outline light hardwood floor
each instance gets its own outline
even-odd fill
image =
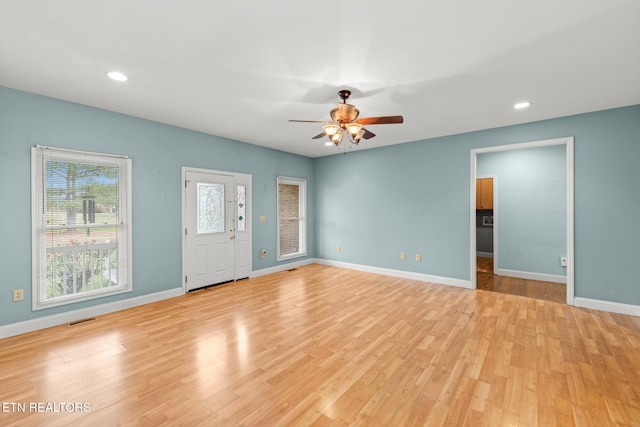
[[[438,285],[312,264],[296,270],[250,279],[107,315],[76,326],[61,326],[0,340],[0,401],[28,404],[32,402],[87,402],[90,413],[56,413],[0,412],[0,425],[112,426],[116,425],[289,426],[359,425],[364,426],[640,426],[640,318],[582,309],[543,300]]]
[[[564,284],[541,281],[522,279],[505,276],[497,276],[493,274],[494,269],[493,262],[493,258],[482,257],[478,257],[476,262],[477,268],[477,280],[476,285],[478,289],[514,295],[518,295],[533,298],[562,303],[566,303],[566,285]]]

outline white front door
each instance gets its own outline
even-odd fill
[[[246,176],[191,169],[184,169],[185,191],[183,214],[184,220],[183,267],[185,271],[184,286],[186,291],[247,277],[251,271],[249,220],[247,201],[250,193],[250,178],[247,182]]]

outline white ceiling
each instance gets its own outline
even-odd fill
[[[312,157],[381,146],[640,103],[640,0],[553,0],[311,1],[54,1],[0,0],[0,85],[41,94],[237,140]],[[343,142],[341,151],[310,138],[320,132],[322,124],[290,123],[288,119],[329,120],[328,111],[340,101],[336,92],[344,87],[354,91],[350,101],[360,109],[361,117],[403,115],[405,124],[367,126],[378,136],[355,147]],[[117,69],[130,77],[126,83],[111,82],[104,74]],[[511,105],[520,100],[531,100],[531,108],[515,112]]]

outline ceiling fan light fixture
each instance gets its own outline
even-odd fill
[[[326,135],[328,139],[324,144],[328,146],[332,145],[339,146],[344,139],[348,139],[353,145],[358,145],[361,139],[368,139],[377,136],[362,126],[386,124],[398,124],[403,123],[403,117],[398,115],[394,116],[367,117],[358,119],[359,111],[356,107],[346,102],[352,92],[346,89],[338,92],[339,97],[344,101],[330,111],[331,122],[314,120],[288,120],[292,122],[324,123],[323,132],[313,137],[312,139],[319,139]]]
[[[331,138],[340,130],[339,126],[335,124],[328,124],[324,126],[323,125],[323,130],[327,136]]]
[[[364,130],[362,124],[353,122],[346,125],[347,132],[349,141],[356,145],[357,145],[364,134]]]
[[[349,134],[352,138],[355,138],[362,129],[364,127],[360,124],[355,122],[353,122],[346,125],[346,128]]]
[[[344,133],[345,132],[341,129],[337,129],[339,130],[332,136],[331,135],[331,140],[333,141],[336,146],[340,144],[342,140]]]
[[[352,140],[350,141],[356,145],[358,145],[365,132],[364,128],[361,128],[358,132],[355,137],[351,139]]]

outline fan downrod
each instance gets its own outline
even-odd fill
[[[352,91],[344,89],[346,90],[340,90],[338,93],[339,97],[343,100],[343,103],[346,103],[346,101],[350,96]]]

